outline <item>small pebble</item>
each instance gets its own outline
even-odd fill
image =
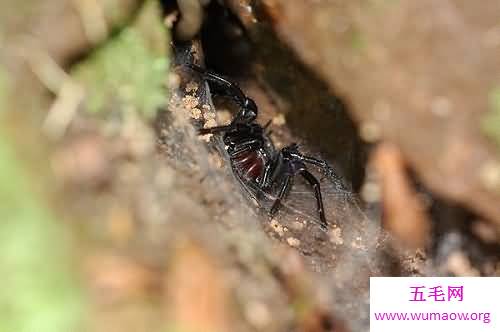
[[[380,201],[381,197],[381,189],[379,184],[373,181],[369,182],[366,182],[362,187],[361,191],[361,195],[364,200],[369,203],[376,203]]]
[[[217,126],[217,121],[216,123],[215,119],[209,119],[205,122],[204,127],[204,128],[208,128]]]
[[[202,117],[202,113],[200,109],[196,108],[192,108],[191,111],[191,117],[194,119],[198,120]]]
[[[444,118],[450,115],[452,107],[451,102],[448,98],[441,96],[434,98],[431,103],[431,111],[437,116]]]
[[[245,315],[248,321],[258,329],[262,329],[269,325],[272,320],[272,316],[270,312],[268,307],[263,303],[254,301],[247,304],[245,310]]]
[[[292,247],[296,247],[300,246],[300,240],[292,237],[288,237],[290,238],[287,238],[287,243]]]
[[[277,233],[281,236],[285,235],[284,234],[284,231],[283,227],[276,219],[272,219],[270,223],[270,225],[276,233]]]
[[[286,120],[283,114],[279,114],[272,118],[272,123],[273,125],[282,126],[286,123]]]
[[[335,244],[338,245],[342,245],[344,242],[342,236],[342,232],[340,228],[336,227],[337,228],[333,228],[330,233],[330,241]]]
[[[198,84],[195,82],[188,82],[190,83],[186,84],[185,90],[187,93],[196,92],[198,89]]]
[[[182,100],[184,104],[188,109],[192,109],[197,107],[199,103],[198,98],[195,97],[197,96],[190,95],[186,95],[186,96],[182,98]]]
[[[299,221],[294,221],[292,225],[292,228],[295,230],[299,230],[299,231],[303,229],[304,227],[304,223],[303,223]]]
[[[481,168],[479,174],[481,180],[483,184],[487,189],[494,190],[500,190],[500,163],[495,161],[491,161],[485,163]]]
[[[370,122],[365,122],[361,124],[360,131],[360,135],[364,141],[371,143],[373,143],[381,139],[381,129],[379,125],[377,123],[373,121],[368,121]]]

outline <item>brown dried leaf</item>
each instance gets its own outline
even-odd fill
[[[379,178],[381,188],[384,217],[383,220],[385,228],[397,238],[401,244],[412,249],[419,248],[423,248],[429,239],[430,225],[430,221],[425,212],[425,208],[423,202],[419,198],[410,183],[405,168],[403,159],[397,147],[389,143],[382,143],[376,149],[372,157],[372,164],[376,171]]]

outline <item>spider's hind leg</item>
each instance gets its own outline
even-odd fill
[[[278,196],[274,201],[272,206],[270,210],[270,216],[274,216],[280,207],[281,206],[281,202],[284,198],[286,194],[291,187],[292,183],[292,175],[286,175],[280,187],[280,192],[279,190]]]
[[[317,178],[311,173],[307,170],[303,169],[298,173],[313,187],[315,196],[317,203],[317,210],[319,214],[321,222],[321,227],[326,229],[328,225],[325,215],[322,196],[321,191],[320,184]]]
[[[324,173],[331,179],[332,179],[335,185],[338,190],[346,191],[348,189],[345,185],[342,180],[332,167],[324,160],[323,160],[308,156],[305,156],[299,153],[295,156],[302,161],[309,164],[313,165],[323,170]]]

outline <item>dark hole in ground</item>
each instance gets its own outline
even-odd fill
[[[357,192],[363,182],[365,172],[367,145],[361,142],[355,124],[348,115],[346,105],[339,97],[330,93],[326,84],[319,79],[310,69],[306,67],[288,47],[282,43],[270,28],[262,23],[256,24],[255,31],[247,31],[230,11],[213,0],[206,10],[206,15],[201,34],[207,68],[225,75],[237,81],[253,81],[271,100],[279,113],[285,113],[286,123],[294,138],[305,144],[309,150],[319,153],[333,164],[348,185]]]

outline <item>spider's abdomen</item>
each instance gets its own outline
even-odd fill
[[[242,153],[235,157],[231,158],[234,166],[237,172],[243,177],[249,180],[255,180],[262,174],[264,167],[265,162],[263,156],[257,151],[254,150]]]

